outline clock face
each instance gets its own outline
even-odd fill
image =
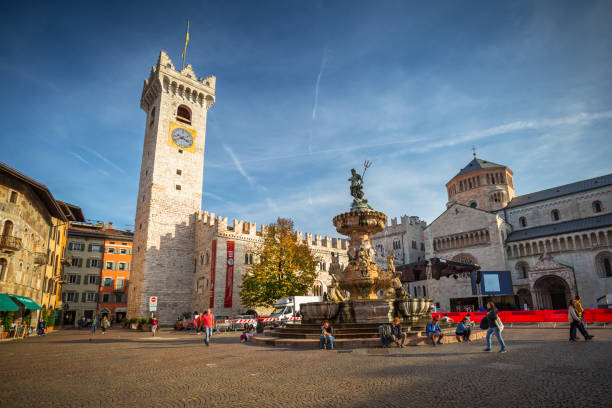
[[[193,144],[193,137],[191,133],[187,130],[183,128],[178,127],[172,130],[171,136],[173,141],[178,147],[183,148],[190,148]]]

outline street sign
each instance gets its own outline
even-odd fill
[[[155,296],[151,296],[149,299],[149,311],[152,312],[158,311],[157,310],[157,306],[158,298]]]

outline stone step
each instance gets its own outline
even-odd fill
[[[258,335],[252,338],[252,341],[257,344],[279,347],[294,348],[320,348],[320,342],[318,338],[283,338],[276,336],[264,336]],[[335,348],[342,349],[369,348],[380,347],[381,343],[378,337],[372,338],[337,338],[335,342]],[[411,332],[412,335],[407,338],[406,345],[411,346],[431,345],[431,340],[422,333]],[[449,330],[445,330],[444,343],[456,343],[457,341],[453,331]],[[471,339],[476,340],[483,339],[486,335],[486,331],[477,329],[472,332]]]

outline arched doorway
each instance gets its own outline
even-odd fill
[[[570,298],[571,298],[571,292],[569,286],[565,280],[555,275],[546,275],[537,280],[534,285],[534,293],[538,309],[566,309]]]
[[[516,294],[517,298],[518,306],[519,304],[520,309],[524,310],[526,305],[529,310],[533,309],[532,298],[531,293],[528,289],[524,288],[518,290]]]
[[[2,231],[2,236],[11,236],[12,234],[13,226],[13,222],[9,220],[8,220],[6,221],[5,222]]]

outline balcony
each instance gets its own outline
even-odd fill
[[[47,263],[47,257],[46,253],[38,252],[34,252],[33,255],[34,264],[37,265],[43,265]]]
[[[12,253],[21,250],[22,246],[22,239],[17,237],[6,235],[2,235],[4,236],[0,236],[0,250],[7,253]]]
[[[125,286],[121,287],[115,287],[114,290],[115,293],[124,293],[125,291]]]

